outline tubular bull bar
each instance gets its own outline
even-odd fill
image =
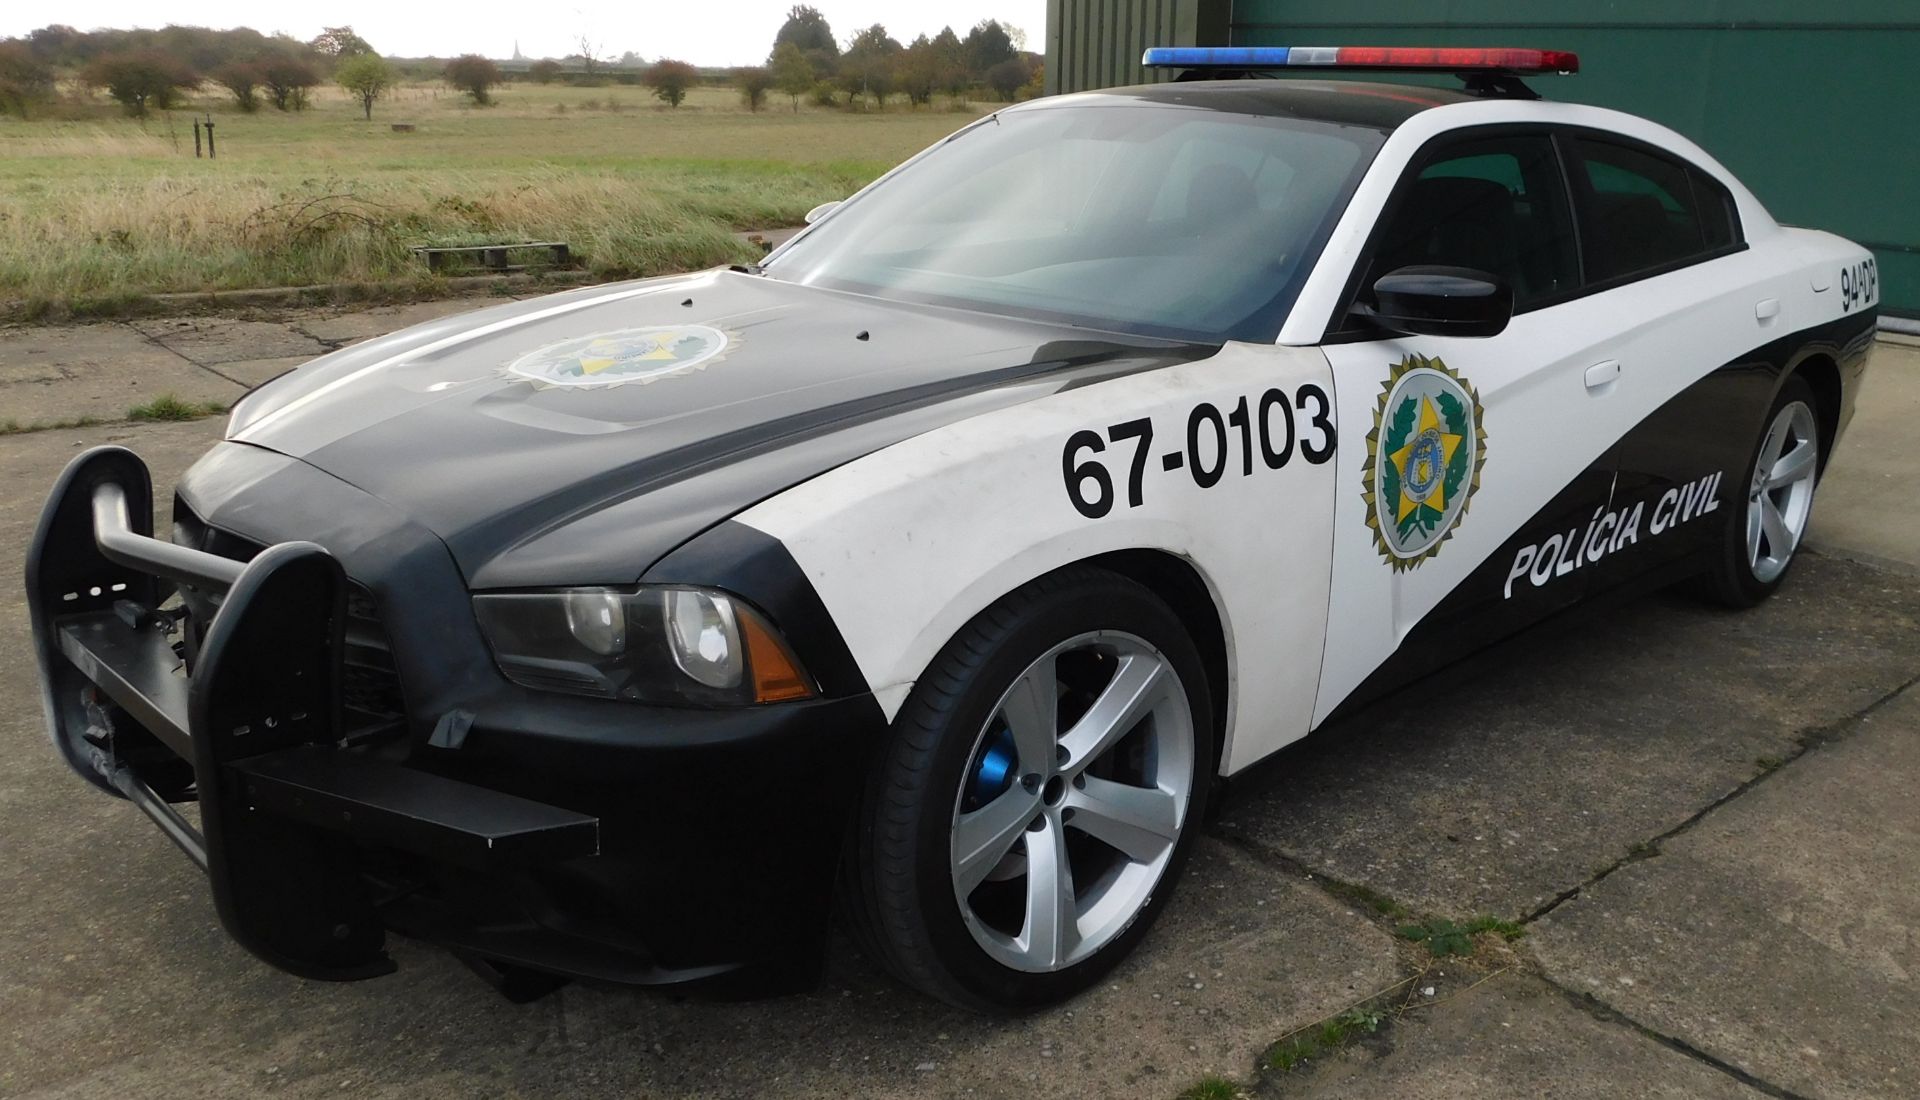
[[[339,981],[391,972],[373,891],[357,869],[356,855],[366,845],[410,853],[436,862],[487,870],[529,866],[598,853],[597,819],[344,748],[342,693],[347,580],[336,558],[307,541],[278,543],[244,563],[153,538],[151,477],[142,460],[122,447],[97,447],[76,458],[62,474],[41,514],[26,564],[29,606],[50,735],[71,767],[96,786],[129,799],[206,872],[222,927],[253,954],[296,975]],[[161,606],[180,587],[218,601],[186,676],[174,640],[179,616]],[[198,801],[198,828],[173,804]]]

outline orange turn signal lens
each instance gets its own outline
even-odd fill
[[[739,626],[747,652],[749,673],[756,703],[770,703],[809,698],[815,695],[815,690],[786,646],[757,615],[742,608],[739,617]]]

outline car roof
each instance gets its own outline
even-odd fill
[[[1305,80],[1290,78],[1252,78],[1248,79],[1200,79],[1112,88],[1030,101],[1016,109],[1025,110],[1094,105],[1155,104],[1259,116],[1300,118],[1390,132],[1414,115],[1433,108],[1480,99],[1464,91],[1418,85],[1340,80]]]

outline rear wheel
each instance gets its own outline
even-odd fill
[[[933,662],[896,720],[893,737],[870,782],[849,870],[854,915],[869,949],[903,980],[949,1002],[984,1011],[1022,1011],[1059,1001],[1095,982],[1133,948],[1159,911],[1191,847],[1204,806],[1213,759],[1212,717],[1198,653],[1174,614],[1145,587],[1103,570],[1075,569],[1044,578],[1008,596],[969,623]]]
[[[1774,402],[1746,473],[1743,509],[1737,510],[1728,525],[1719,555],[1707,578],[1714,597],[1731,606],[1746,608],[1768,597],[1782,582],[1806,534],[1823,457],[1813,390],[1803,379],[1790,378]]]

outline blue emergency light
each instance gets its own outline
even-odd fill
[[[1316,68],[1375,71],[1435,71],[1508,74],[1575,73],[1580,68],[1577,54],[1565,51],[1516,48],[1383,47],[1303,47],[1261,46],[1257,47],[1153,47],[1143,52],[1142,65],[1155,68],[1254,70]]]

